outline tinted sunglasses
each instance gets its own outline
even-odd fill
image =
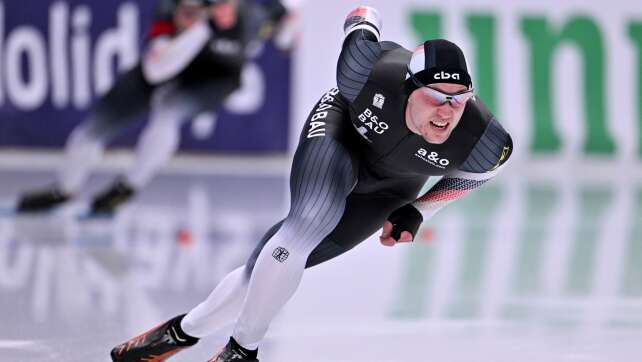
[[[412,71],[408,67],[408,72],[414,84],[420,89],[421,89],[423,94],[427,96],[431,104],[435,106],[440,106],[448,102],[452,106],[455,108],[460,108],[464,106],[469,99],[473,97],[474,93],[474,87],[461,92],[453,93],[447,93],[443,92],[424,84],[416,77]]]
[[[451,94],[442,92],[429,86],[423,86],[418,89],[421,89],[423,94],[426,95],[432,105],[436,106],[440,106],[448,102],[452,106],[455,108],[459,108],[463,107],[466,103],[474,94],[474,89],[469,89],[462,92]]]

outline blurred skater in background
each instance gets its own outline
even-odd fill
[[[66,143],[64,160],[59,170],[56,182],[52,186],[23,194],[18,201],[17,210],[23,212],[48,210],[73,198],[86,182],[93,168],[101,158],[109,141],[144,113],[149,111],[149,120],[136,145],[134,165],[126,173],[92,198],[90,214],[111,214],[143,188],[178,149],[181,124],[202,112],[220,106],[223,100],[239,87],[242,68],[249,55],[248,49],[250,45],[285,30],[292,22],[286,20],[287,10],[279,0],[272,0],[260,3],[250,0],[160,0],[156,17],[149,31],[147,45],[142,58],[135,67],[122,75],[108,92],[98,100],[91,115],[74,129]]]

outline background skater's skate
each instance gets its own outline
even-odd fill
[[[46,188],[23,194],[18,201],[16,209],[17,212],[41,212],[48,211],[66,202],[70,199],[70,195],[66,193],[58,186],[51,186]]]
[[[89,213],[92,215],[112,215],[118,207],[130,200],[135,194],[135,189],[126,182],[123,177],[113,183],[109,188],[98,194],[93,199]]]

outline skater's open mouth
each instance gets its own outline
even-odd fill
[[[441,131],[445,130],[448,128],[449,122],[445,121],[441,121],[433,120],[429,122],[429,123],[432,129],[437,129],[435,130]]]

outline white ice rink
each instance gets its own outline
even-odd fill
[[[261,362],[402,362],[413,361],[564,362],[634,362],[642,359],[642,185],[633,183],[623,188],[608,181],[569,179],[563,182],[531,178],[515,172],[500,178],[478,193],[456,203],[426,225],[416,243],[385,249],[374,237],[343,256],[307,271],[299,290],[274,323],[259,354]],[[286,167],[253,175],[238,171],[191,174],[180,171],[164,173],[131,205],[113,219],[78,220],[74,205],[48,215],[15,217],[8,208],[17,192],[47,182],[49,171],[2,171],[0,239],[0,362],[62,361],[67,362],[108,361],[108,352],[114,345],[198,304],[227,271],[244,262],[263,231],[285,214]],[[205,361],[222,346],[229,334],[229,327],[175,357],[173,361]],[[108,182],[104,171],[93,180],[92,190]]]

